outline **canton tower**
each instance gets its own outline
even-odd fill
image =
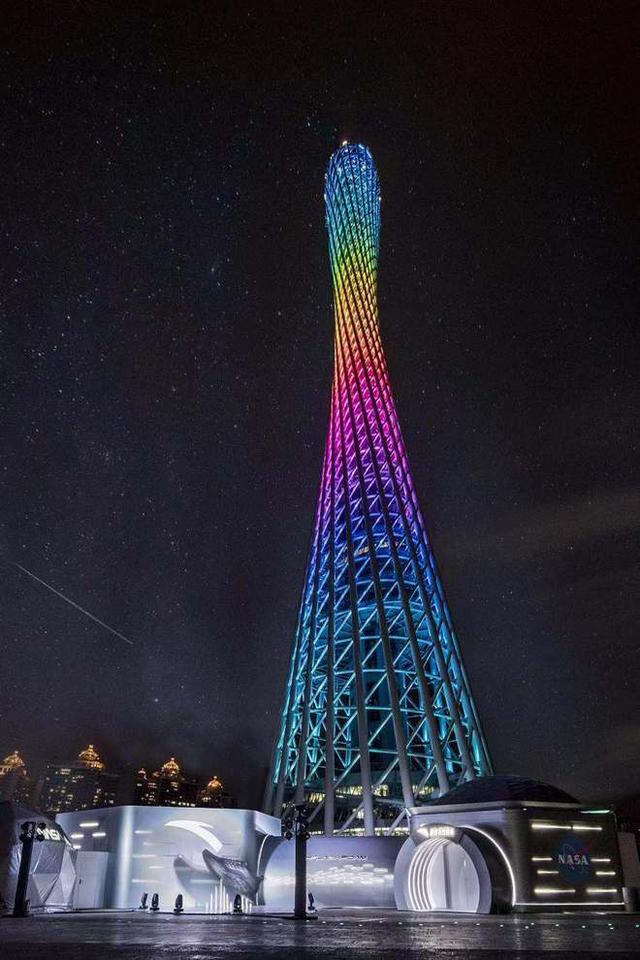
[[[345,143],[331,156],[325,180],[325,200],[335,317],[334,368],[329,426],[313,534],[288,675],[285,699],[265,799],[265,809],[279,816],[285,801],[305,802],[311,811],[312,828],[324,823],[324,833],[393,831],[410,808],[436,790],[443,793],[464,779],[491,773],[491,763],[435,560],[418,503],[394,403],[379,331],[377,296],[380,214],[379,180],[372,156],[366,145]]]

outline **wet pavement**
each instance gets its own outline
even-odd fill
[[[419,957],[423,960],[478,960],[524,958],[528,960],[551,955],[557,960],[572,960],[613,955],[620,960],[640,960],[640,915],[534,915],[526,917],[423,915],[367,910],[329,910],[306,922],[278,916],[197,916],[124,912],[96,912],[0,920],[0,957],[4,960],[152,960],[214,960],[227,957],[305,960],[399,960]]]

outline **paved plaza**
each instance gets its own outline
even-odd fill
[[[423,960],[478,960],[545,957],[550,955],[559,960],[615,955],[620,960],[637,960],[640,956],[640,915],[485,917],[404,914],[364,910],[329,910],[306,922],[278,916],[212,917],[139,914],[134,912],[97,912],[0,920],[0,956],[5,960],[163,960],[167,958],[190,960],[213,960],[230,957],[305,960],[366,960],[416,958]]]

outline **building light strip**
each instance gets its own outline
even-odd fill
[[[600,894],[608,894],[612,893],[615,894],[619,892],[617,887],[610,888],[598,887],[587,887],[586,892],[593,895]]]
[[[84,833],[75,832],[77,833],[72,833],[69,835],[71,840],[72,839],[84,839]]]
[[[601,826],[589,825],[579,823],[565,824],[551,823],[531,822],[531,828],[535,830],[561,830],[584,831],[596,831],[601,832],[604,828]]]
[[[560,871],[552,869],[551,870],[547,869],[546,869],[539,869],[536,871],[538,875],[558,875]]]
[[[106,837],[106,832],[102,831],[97,831],[99,832],[93,832],[92,835],[93,838],[101,838]]]
[[[136,829],[135,831],[134,829],[134,834],[139,835],[144,835],[151,834],[153,830],[143,829]]]
[[[79,823],[79,827],[82,828],[94,828],[99,827],[99,822],[97,821],[91,821],[89,822],[83,822]]]
[[[537,895],[557,894],[566,895],[576,894],[576,889],[572,888],[543,887],[535,887],[533,892]]]
[[[596,870],[596,876],[615,876],[617,871],[613,870]]]
[[[531,859],[532,862],[552,862],[553,858],[552,857],[548,857],[532,856]]]
[[[611,862],[611,858],[605,857],[600,858],[594,857],[591,858],[592,863],[609,863]]]
[[[531,828],[535,830],[552,830],[556,829],[567,830],[573,829],[571,824],[561,824],[553,823],[551,824],[547,823],[531,822]]]
[[[80,844],[74,844],[73,847],[73,849],[77,850],[81,850],[82,849],[82,845]]]
[[[625,906],[624,901],[549,901],[544,901],[545,906],[561,906],[565,907],[569,905],[572,907],[583,906],[587,907],[600,906],[608,907],[619,906]],[[529,902],[525,901],[520,901],[515,904],[517,906],[531,906],[540,907],[540,901]]]

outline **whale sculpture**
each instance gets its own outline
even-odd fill
[[[228,892],[238,893],[255,903],[257,892],[263,877],[252,873],[245,861],[237,859],[218,856],[205,849],[202,853],[203,859],[209,871],[222,881]]]
[[[207,872],[192,863],[182,856],[175,857],[174,868],[186,888],[190,888],[191,882],[208,873],[220,879],[229,894],[233,896],[238,893],[255,903],[259,887],[263,877],[253,873],[245,861],[237,858],[220,856],[223,844],[207,824],[192,820],[176,820],[167,822],[165,826],[178,828],[189,832],[203,840],[215,853],[206,848],[202,850],[202,856]]]

